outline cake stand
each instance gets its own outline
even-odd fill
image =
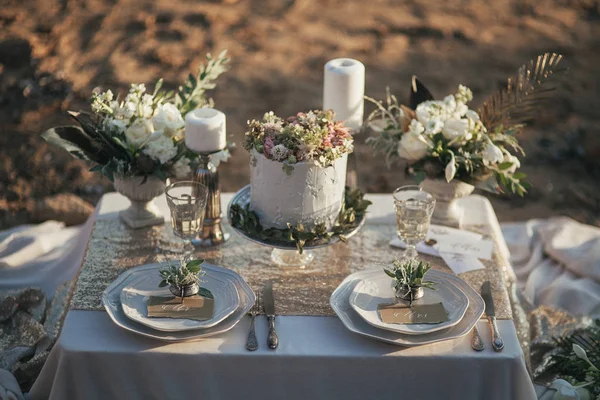
[[[231,205],[238,205],[244,209],[250,202],[251,189],[249,184],[238,191],[234,196],[229,204],[227,212],[229,223],[235,231],[250,241],[261,245],[273,248],[271,258],[274,263],[283,267],[298,267],[303,268],[311,262],[314,258],[314,254],[311,250],[328,246],[337,243],[341,241],[337,235],[327,240],[315,241],[304,246],[302,254],[297,250],[295,244],[269,239],[263,239],[257,236],[251,235],[237,228],[232,224]],[[351,229],[342,233],[347,239],[356,234],[364,224],[366,219],[364,214]]]

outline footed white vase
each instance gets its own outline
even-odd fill
[[[474,186],[457,180],[453,180],[449,183],[442,179],[430,179],[426,178],[420,185],[421,189],[433,195],[436,199],[436,203],[431,222],[435,224],[456,227],[460,227],[461,222],[464,210],[458,205],[457,200],[471,194],[474,190]]]
[[[120,212],[119,215],[122,221],[128,226],[132,228],[140,228],[150,226],[164,224],[164,218],[160,212],[154,201],[156,197],[164,193],[166,185],[165,181],[153,176],[149,176],[146,181],[142,184],[144,177],[138,176],[128,177],[114,176],[114,188],[121,194],[129,199],[131,203],[129,208]]]

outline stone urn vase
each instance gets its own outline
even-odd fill
[[[144,177],[140,176],[133,176],[129,177],[121,176],[114,176],[114,186],[117,192],[128,198],[131,203],[129,208],[120,212],[119,215],[122,221],[128,226],[132,228],[140,228],[155,225],[159,225],[164,223],[164,218],[154,202],[154,199],[165,192],[166,182],[154,176],[149,176],[143,184]]]
[[[431,222],[435,224],[456,227],[460,227],[462,217],[464,211],[457,202],[458,199],[468,196],[473,192],[474,186],[457,180],[453,180],[449,183],[443,179],[432,179],[426,178],[420,185],[421,189],[433,195],[436,199],[436,205],[432,217]]]

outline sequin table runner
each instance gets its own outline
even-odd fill
[[[330,295],[343,279],[350,274],[364,268],[381,267],[400,255],[402,250],[390,247],[389,242],[395,235],[395,225],[370,223],[368,219],[361,231],[349,240],[347,244],[341,243],[315,250],[315,260],[305,268],[283,268],[272,264],[270,256],[271,249],[248,241],[236,233],[226,223],[224,228],[231,233],[231,239],[218,248],[196,250],[195,255],[217,265],[234,270],[241,274],[255,291],[259,290],[267,279],[273,281],[278,315],[289,315],[330,316],[335,314],[329,304]],[[101,300],[102,291],[124,271],[135,266],[178,258],[183,249],[181,241],[173,235],[169,225],[136,230],[130,230],[117,219],[98,219],[95,224],[71,302],[71,309],[88,310],[104,310]],[[509,263],[496,250],[492,261],[484,261],[486,269],[464,273],[460,276],[477,291],[485,280],[490,280],[498,319],[513,319],[505,282],[504,267]],[[441,258],[424,255],[419,255],[436,269],[452,273]],[[488,234],[485,224],[466,228]],[[496,243],[500,239],[492,236]]]

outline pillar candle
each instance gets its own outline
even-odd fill
[[[363,122],[364,105],[365,71],[365,67],[360,61],[348,58],[340,58],[331,60],[325,64],[324,73],[323,109],[332,109],[335,113],[335,119],[344,121],[345,125],[352,130],[358,130]]]
[[[226,147],[226,118],[224,113],[215,109],[209,108],[201,108],[190,111],[185,118],[185,144],[191,150],[198,153],[210,153],[222,150]]]

